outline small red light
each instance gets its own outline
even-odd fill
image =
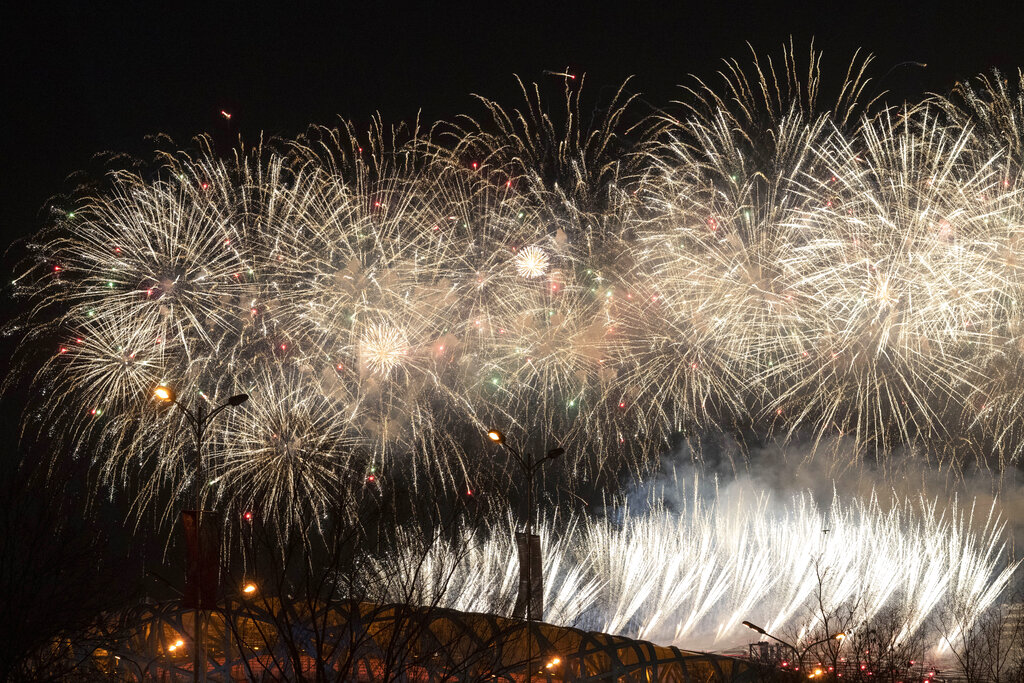
[[[207,182],[203,182],[202,184],[201,182],[201,189],[205,190],[208,189],[209,185]]]
[[[68,351],[67,347],[61,346],[59,352],[62,354],[67,352]]]
[[[368,483],[374,483],[376,480],[376,476],[373,474],[369,474],[366,479]]]
[[[254,516],[252,511],[247,511],[243,514],[243,518],[247,521],[251,522],[253,520],[253,516]]]
[[[478,167],[478,163],[473,161],[471,165],[474,170],[476,170]]]
[[[618,405],[619,408],[622,409],[626,407],[626,403],[624,401],[620,401]]]
[[[287,345],[282,343],[279,348],[280,348],[280,350],[284,351],[287,349]]]

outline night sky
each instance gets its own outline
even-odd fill
[[[829,65],[840,71],[858,46],[878,56],[876,76],[906,60],[928,63],[925,69],[907,66],[888,72],[883,85],[901,97],[927,90],[943,90],[956,80],[993,67],[1013,72],[1024,60],[1018,20],[973,3],[945,9],[934,3],[888,3],[882,12],[857,2],[830,4],[654,2],[645,7],[628,1],[589,8],[587,3],[473,3],[463,7],[447,3],[339,3],[297,10],[297,3],[257,6],[247,2],[167,3],[19,2],[2,2],[3,98],[2,240],[5,244],[38,230],[45,199],[68,188],[65,176],[88,165],[92,154],[108,151],[145,155],[152,147],[145,136],[163,132],[184,145],[196,133],[209,132],[223,140],[299,133],[310,123],[335,123],[339,115],[363,124],[378,110],[387,122],[410,119],[420,110],[427,121],[480,112],[469,93],[485,94],[505,104],[518,103],[514,73],[528,81],[550,79],[543,69],[587,73],[588,88],[598,94],[634,74],[633,88],[654,106],[668,104],[690,73],[712,78],[723,57],[749,57],[748,40],[758,51],[776,54],[791,34],[802,55],[813,37]],[[229,124],[219,114],[222,108],[234,114]]]

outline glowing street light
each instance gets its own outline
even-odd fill
[[[196,454],[195,499],[195,567],[196,571],[195,636],[193,681],[206,681],[207,649],[207,634],[208,624],[203,607],[202,544],[202,518],[203,468],[204,464],[203,447],[206,431],[213,419],[227,408],[239,406],[249,399],[248,394],[239,394],[232,396],[224,403],[207,412],[205,403],[198,401],[194,412],[178,401],[175,389],[167,384],[161,384],[152,389],[152,398],[162,403],[177,406],[185,416],[192,428]],[[186,565],[186,586],[188,582],[189,571]],[[183,512],[183,522],[188,530],[186,519]],[[175,649],[182,646],[176,644]]]
[[[504,447],[515,459],[522,469],[527,482],[527,501],[526,542],[525,547],[526,581],[525,609],[528,634],[527,639],[527,659],[528,681],[532,681],[532,628],[534,595],[533,582],[533,524],[534,508],[533,497],[535,476],[543,464],[558,457],[565,452],[560,446],[550,450],[541,458],[534,460],[532,454],[526,454],[524,458],[515,447],[507,441],[504,434],[496,428],[490,428],[486,434],[491,441]],[[541,595],[540,604],[541,618],[543,618],[543,587],[541,583],[537,592]],[[520,559],[524,559],[521,554]]]
[[[257,587],[254,583],[250,582],[246,583],[242,589],[242,592],[246,594],[252,594],[257,591]]]
[[[172,403],[176,402],[176,394],[171,387],[164,385],[158,385],[153,392],[153,396],[158,400],[167,403]]]

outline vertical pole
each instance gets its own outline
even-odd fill
[[[207,679],[206,675],[207,657],[207,624],[206,615],[203,609],[203,568],[202,539],[203,519],[202,490],[204,477],[202,443],[204,435],[206,416],[205,407],[200,399],[197,403],[195,427],[196,477],[195,496],[196,500],[197,550],[198,559],[197,568],[197,600],[194,618],[195,639],[194,656],[194,683],[205,683]]]
[[[528,670],[527,683],[532,683],[532,605],[533,601],[532,580],[532,567],[533,505],[534,472],[531,454],[526,454],[525,467],[526,465],[527,485],[527,577],[526,615],[527,627],[527,666]]]

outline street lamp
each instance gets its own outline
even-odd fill
[[[207,646],[206,639],[207,624],[203,608],[202,543],[202,513],[203,445],[206,431],[213,419],[227,408],[239,406],[249,399],[248,394],[239,394],[232,396],[224,403],[207,412],[204,402],[197,402],[195,413],[177,400],[177,393],[171,386],[162,384],[153,389],[152,397],[161,403],[177,406],[189,421],[192,427],[196,457],[195,515],[196,563],[196,587],[197,597],[194,615],[195,629],[194,666],[193,681],[206,681]],[[188,572],[186,567],[186,581],[188,581]]]
[[[541,458],[534,460],[531,454],[522,455],[513,445],[508,442],[502,431],[492,427],[487,433],[487,437],[493,442],[504,447],[515,459],[520,466],[527,481],[527,507],[525,556],[526,570],[526,592],[525,607],[527,626],[527,660],[528,680],[532,680],[532,635],[531,628],[533,616],[534,597],[533,584],[533,537],[533,522],[534,508],[533,497],[535,476],[543,464],[558,457],[565,452],[560,446],[550,450]],[[542,584],[539,588],[541,593],[540,612],[543,619],[543,589]],[[539,537],[537,544],[539,549]]]
[[[797,656],[798,667],[803,670],[803,658],[810,649],[816,646],[834,639],[841,641],[846,638],[846,634],[843,632],[836,633],[825,638],[814,642],[805,647],[803,651],[798,651],[796,647],[788,642],[784,641],[769,633],[762,628],[748,621],[743,621],[741,624],[755,631],[784,645],[792,650]]]
[[[172,403],[176,402],[176,395],[174,391],[171,387],[163,385],[155,387],[153,394],[156,399],[168,403]]]

